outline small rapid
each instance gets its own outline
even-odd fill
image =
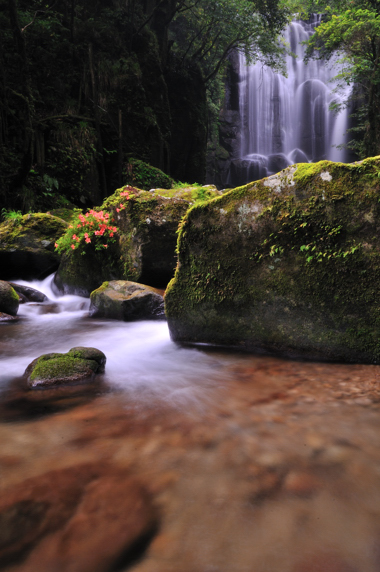
[[[45,294],[49,300],[42,303],[29,303],[20,305],[18,314],[20,318],[19,322],[3,324],[0,330],[0,353],[1,359],[0,382],[0,391],[6,389],[10,381],[22,375],[31,361],[44,353],[57,352],[64,353],[76,346],[96,347],[105,353],[107,360],[104,382],[112,389],[135,393],[133,397],[168,399],[179,404],[200,400],[208,388],[220,382],[224,375],[225,358],[196,349],[181,347],[171,341],[166,321],[121,322],[113,320],[90,318],[89,313],[90,301],[82,297],[70,295],[60,296],[55,295],[52,289],[53,275],[42,281],[29,282],[16,280],[17,284],[31,287]]]

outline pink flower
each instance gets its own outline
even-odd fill
[[[87,240],[88,237],[88,233],[85,233],[84,236]]]
[[[79,224],[78,223],[77,228],[81,228],[81,224]]]
[[[75,245],[73,243],[71,246],[72,249],[75,249]]]
[[[59,246],[57,242],[55,242],[55,246],[54,244],[55,248],[59,248],[57,247]]]
[[[103,244],[104,247],[107,248],[108,248],[108,245],[107,244]]]
[[[117,210],[115,211],[120,212],[120,209],[118,208],[115,209]]]
[[[110,234],[110,237],[113,237],[114,235],[114,234],[112,231]]]
[[[91,243],[91,239],[87,237],[85,240],[86,243]]]

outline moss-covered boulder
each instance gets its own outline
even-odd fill
[[[0,280],[0,312],[13,316],[16,316],[19,306],[19,297],[14,288],[6,281]]]
[[[93,316],[128,321],[151,319],[160,319],[165,318],[163,293],[157,289],[141,284],[129,281],[113,281],[106,282],[99,288],[91,293],[91,304],[90,311]]]
[[[93,381],[95,374],[104,372],[106,357],[103,352],[95,348],[75,347],[65,354],[59,353],[51,353],[42,355],[31,362],[24,373],[29,388],[49,387],[53,386],[82,383]]]
[[[110,219],[114,221],[118,229],[115,242],[109,244],[106,250],[97,250],[94,243],[86,244],[83,250],[73,250],[64,255],[55,277],[55,284],[60,292],[77,294],[87,296],[107,280],[128,280],[145,283],[158,287],[165,287],[174,274],[176,263],[176,246],[178,225],[190,206],[221,194],[217,189],[210,187],[190,186],[185,188],[163,189],[153,189],[149,192],[126,186],[118,190],[103,203],[101,210],[110,213]]]
[[[145,162],[138,159],[130,158],[127,163],[124,172],[124,179],[127,184],[140,189],[148,191],[153,188],[162,188],[169,189],[176,185],[171,177],[167,175],[161,170],[152,166]]]
[[[216,199],[191,209],[183,220],[179,238],[179,260],[175,277],[166,291],[166,313],[172,338],[177,341],[195,343],[208,343],[309,358],[377,363],[380,356],[380,156],[351,164],[342,164],[323,161],[316,164],[300,164],[289,167],[278,174],[233,190]]]
[[[58,238],[63,235],[67,228],[67,223],[61,219],[45,213],[26,214],[21,218],[0,223],[0,278],[6,280],[17,278],[22,279],[42,279],[57,270],[61,256],[55,252],[54,245]]]

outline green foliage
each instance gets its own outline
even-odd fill
[[[152,166],[140,160],[131,158],[126,166],[124,173],[124,179],[126,183],[141,189],[144,190],[149,190],[153,188],[159,188],[168,189],[172,188],[174,182],[172,178],[159,169]]]
[[[350,244],[343,231],[343,226],[337,220],[334,225],[328,222],[324,216],[326,208],[324,204],[316,201],[314,197],[310,201],[309,209],[304,209],[297,207],[292,198],[284,207],[283,200],[273,204],[269,213],[264,210],[260,216],[264,217],[269,214],[270,218],[275,221],[279,230],[270,234],[261,244],[255,255],[256,261],[261,261],[267,258],[289,255],[292,250],[304,256],[307,263],[316,262],[320,263],[327,262],[332,259],[341,259],[345,262],[346,257],[352,255],[360,249],[362,245],[354,241]]]
[[[348,105],[349,101],[357,99],[357,109],[354,115],[357,123],[353,130],[354,140],[350,147],[355,149],[361,157],[377,155],[380,151],[380,7],[377,2],[353,0],[349,2],[342,0],[327,6],[321,1],[313,2],[320,10],[324,5],[324,21],[316,29],[308,44],[307,57],[319,57],[329,59],[338,53],[341,70],[336,78],[342,86],[350,85],[354,88],[348,101],[343,104]]]
[[[97,211],[90,209],[85,215],[79,214],[72,220],[67,231],[55,244],[56,252],[63,253],[73,250],[78,250],[81,254],[85,254],[86,245],[91,244],[95,250],[104,250],[108,248],[109,244],[115,242],[115,236],[118,230],[114,224],[114,219],[110,218],[110,214],[103,211]],[[123,194],[128,200],[129,196],[127,192]]]
[[[2,208],[1,213],[1,219],[4,221],[13,221],[17,223],[21,222],[22,218],[23,215],[21,211],[9,210],[5,208]]]
[[[280,10],[277,1],[266,2],[243,0],[200,0],[192,4],[184,11],[180,11],[176,14],[171,31],[174,42],[173,51],[181,56],[183,64],[186,60],[198,63],[202,68],[206,83],[214,78],[224,64],[228,55],[235,49],[243,50],[250,61],[255,61],[259,59],[267,65],[282,70],[282,61],[283,49],[278,41],[278,34],[287,23],[288,11],[284,4]]]

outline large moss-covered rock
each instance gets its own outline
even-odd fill
[[[58,217],[43,213],[24,215],[21,219],[11,220],[0,224],[0,278],[6,280],[17,278],[22,279],[42,279],[57,270],[61,256],[54,251],[54,243],[63,235],[67,228],[67,223]]]
[[[149,319],[157,319],[164,318],[164,302],[162,292],[154,288],[141,284],[129,281],[113,281],[106,282],[99,288],[91,293],[91,306],[90,311],[93,316],[129,321]]]
[[[65,354],[57,353],[51,353],[42,355],[31,362],[25,371],[24,376],[26,377],[29,388],[46,387],[81,383],[85,381],[92,381],[95,374],[104,372],[106,357],[103,352],[95,348],[79,347],[75,347]]]
[[[95,250],[93,243],[85,245],[84,255],[78,249],[64,255],[55,278],[55,284],[59,291],[87,296],[105,281],[114,280],[128,280],[145,283],[158,287],[165,286],[173,276],[176,264],[176,251],[177,231],[179,223],[189,207],[198,202],[222,194],[213,187],[191,186],[187,188],[161,189],[153,189],[149,192],[127,186],[117,190],[102,206],[103,211],[108,211],[118,228],[117,242],[109,245],[106,251]],[[121,194],[128,192],[129,198]]]
[[[16,315],[19,307],[19,297],[15,290],[8,282],[0,280],[0,312],[14,316]]]
[[[166,312],[172,337],[176,341],[196,343],[210,343],[311,358],[360,362],[379,362],[380,355],[380,156],[351,164],[342,164],[323,161],[316,164],[301,164],[289,167],[278,174],[233,190],[220,197],[190,210],[183,221],[179,239],[179,261],[175,276],[166,293]]]

